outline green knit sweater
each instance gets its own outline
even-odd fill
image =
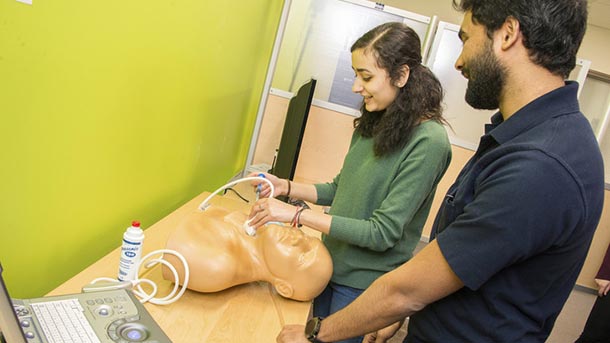
[[[318,198],[317,203],[321,205],[331,205],[330,214],[332,218],[330,232],[322,238],[332,257],[333,269],[332,281],[342,285],[363,289],[368,287],[376,278],[409,260],[421,236],[422,229],[428,216],[438,182],[444,174],[451,160],[451,149],[444,126],[434,121],[426,121],[414,129],[412,136],[403,149],[379,158],[373,155],[373,138],[365,138],[354,132],[342,169],[332,182],[315,185]]]

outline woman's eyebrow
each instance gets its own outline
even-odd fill
[[[371,73],[370,72],[368,69],[364,68],[351,68],[357,72],[367,72]]]

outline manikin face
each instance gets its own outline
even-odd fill
[[[494,53],[492,40],[488,37],[484,26],[473,23],[471,12],[466,12],[460,31],[459,36],[463,43],[462,51],[455,64],[455,68],[461,72],[463,76],[468,79],[468,85],[465,97],[466,102],[474,108],[479,109],[487,109],[492,110],[498,108],[503,87],[506,72],[498,60]]]
[[[396,98],[399,88],[391,83],[391,79],[387,71],[379,67],[374,54],[370,51],[363,49],[357,49],[352,52],[352,68],[355,73],[355,79],[352,87],[352,91],[363,96],[366,110],[370,112],[385,110]]]
[[[289,297],[298,300],[308,300],[318,295],[325,287],[332,273],[332,262],[328,252],[320,240],[307,235],[298,229],[272,224],[259,228],[257,236],[263,238],[262,245],[263,255],[270,272],[276,277],[285,281],[292,287],[293,294]]]

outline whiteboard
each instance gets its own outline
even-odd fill
[[[318,80],[315,93],[315,100],[359,110],[363,97],[351,91],[354,75],[351,65],[350,46],[363,34],[378,25],[387,22],[403,22],[415,30],[423,44],[431,22],[431,18],[370,1],[358,0],[304,0],[292,3],[288,18],[272,84],[272,88],[294,93],[299,86],[311,78]]]

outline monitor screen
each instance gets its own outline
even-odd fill
[[[301,145],[311,104],[312,102],[316,83],[316,79],[312,79],[301,86],[295,96],[293,96],[289,103],[280,143],[276,159],[271,172],[278,177],[292,180],[294,176]]]

